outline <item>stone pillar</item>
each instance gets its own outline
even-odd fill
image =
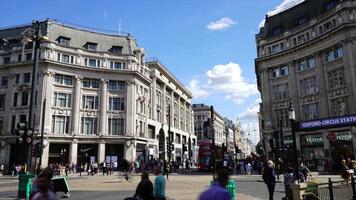
[[[297,200],[301,199],[305,199],[303,197],[305,194],[305,189],[307,188],[307,184],[305,183],[300,183],[298,184],[290,184],[290,187],[292,191],[293,197],[293,199]]]
[[[42,157],[42,161],[41,165],[44,169],[44,167],[48,166],[49,150],[50,142],[47,143],[49,144],[45,145],[44,145]],[[45,139],[46,140],[48,141],[49,140]]]
[[[44,108],[46,112],[44,122],[44,131],[45,133],[49,133],[53,130],[51,130],[52,122],[52,115],[53,95],[53,79],[54,73],[52,73],[48,71],[45,71],[43,75],[43,79],[45,84],[43,84],[42,99],[46,99],[46,104],[45,108]]]
[[[105,143],[104,141],[100,141],[98,148],[98,163],[100,163],[105,160]]]
[[[175,128],[182,129],[180,121],[181,121],[181,117],[180,119],[181,115],[181,106],[180,99],[182,98],[178,97],[178,111],[177,115],[178,121],[178,126]]]
[[[78,151],[78,144],[77,140],[73,140],[71,144],[70,142],[70,147],[69,152],[70,150],[69,154],[70,152],[69,162],[70,164],[73,163],[75,164],[79,162],[77,162],[78,157],[77,159]]]
[[[128,140],[126,144],[125,145],[125,159],[130,162],[135,161],[136,156],[136,152],[135,143],[136,142]]]
[[[348,114],[356,112],[356,105],[351,102],[356,102],[356,93],[355,95],[356,89],[356,71],[354,66],[356,64],[354,60],[353,55],[355,55],[356,51],[354,43],[351,39],[347,39],[343,44],[344,58],[343,57],[344,67],[344,80],[349,92],[347,93],[348,97],[348,104],[347,102],[348,110]]]
[[[158,102],[156,102],[156,94],[157,96],[156,92],[157,88],[156,87],[156,78],[155,75],[152,81],[152,91],[153,89],[152,94],[151,104],[152,106],[152,119],[155,121],[157,121],[157,114],[156,109],[157,111],[157,106]]]
[[[73,95],[72,118],[72,133],[73,135],[81,133],[80,132],[79,126],[80,124],[80,108],[81,90],[81,85],[82,77],[76,75],[75,80]]]
[[[174,121],[175,111],[176,113],[175,107],[174,100],[175,102],[174,96],[174,92],[172,88],[171,99],[171,114],[170,118],[171,122],[171,127],[173,127],[178,128],[176,127],[175,126]]]
[[[161,112],[162,110],[161,115],[162,123],[164,123],[168,124],[168,121],[166,119],[166,113],[168,106],[166,103],[166,94],[167,96],[166,92],[167,94],[166,89],[166,85],[163,85],[162,91],[161,106],[162,104],[161,108]]]
[[[6,173],[10,170],[8,169],[12,166],[9,166],[9,162],[10,154],[11,144],[9,143],[5,140],[0,140],[0,158],[1,162],[0,164],[4,164],[4,173]]]
[[[327,80],[325,80],[325,77],[327,77],[325,73],[325,70],[323,65],[323,61],[322,52],[318,52],[315,56],[316,60],[316,75],[319,92],[319,108],[326,108],[324,109],[319,109],[319,117],[321,118],[325,118],[329,116],[328,110],[329,112],[328,106],[327,87],[326,89],[327,84]]]
[[[352,138],[353,146],[354,150],[353,148],[354,156],[354,161],[356,158],[356,126],[353,126],[351,129]]]
[[[327,156],[324,154],[325,159],[326,158],[330,158],[331,156],[330,147],[330,143],[328,139],[327,140],[328,131],[324,130],[319,131],[322,133],[323,140],[324,142],[323,141],[324,153],[327,149],[329,151],[329,155]]]
[[[100,118],[99,120],[100,124],[99,135],[106,135],[107,133],[106,129],[107,119],[107,83],[109,81],[102,79],[100,98]]]
[[[134,80],[126,82],[127,86],[126,107],[126,131],[125,135],[130,136],[134,136],[135,134],[136,129],[135,128],[136,108],[136,96],[135,89],[136,85]]]
[[[294,105],[294,107],[296,114],[296,118],[297,120],[301,120],[300,115],[301,117],[301,111],[300,107],[301,107],[299,99],[298,83],[298,79],[296,75],[297,73],[296,67],[296,63],[294,62],[290,62],[289,65],[289,91],[290,97]]]

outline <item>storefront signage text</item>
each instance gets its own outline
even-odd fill
[[[300,122],[299,127],[299,129],[310,129],[332,127],[339,126],[343,125],[341,126],[356,124],[356,115],[350,115],[352,116],[348,116],[331,118],[317,120],[302,122]]]
[[[318,134],[319,135],[308,135],[304,136],[304,144],[307,145],[312,145],[323,144],[323,140],[322,135]]]

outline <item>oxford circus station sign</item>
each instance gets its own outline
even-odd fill
[[[299,124],[299,128],[300,130],[307,129],[329,128],[336,127],[342,127],[354,125],[356,124],[356,115],[348,115],[350,116],[346,116],[331,118],[319,119],[315,120],[300,122]]]

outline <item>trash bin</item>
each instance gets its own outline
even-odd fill
[[[227,191],[228,190],[232,197],[232,200],[236,200],[236,192],[237,194],[236,182],[233,180],[229,180],[226,186]]]
[[[27,184],[31,178],[33,178],[36,176],[33,174],[19,174],[18,178],[19,182],[18,189],[18,198],[25,198],[26,196]]]

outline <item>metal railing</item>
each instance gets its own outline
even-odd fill
[[[303,197],[303,200],[356,200],[356,192],[355,177],[352,175],[350,180],[346,181],[345,180],[341,181],[332,181],[330,177],[328,183],[315,184],[311,184],[309,183],[307,188]]]

